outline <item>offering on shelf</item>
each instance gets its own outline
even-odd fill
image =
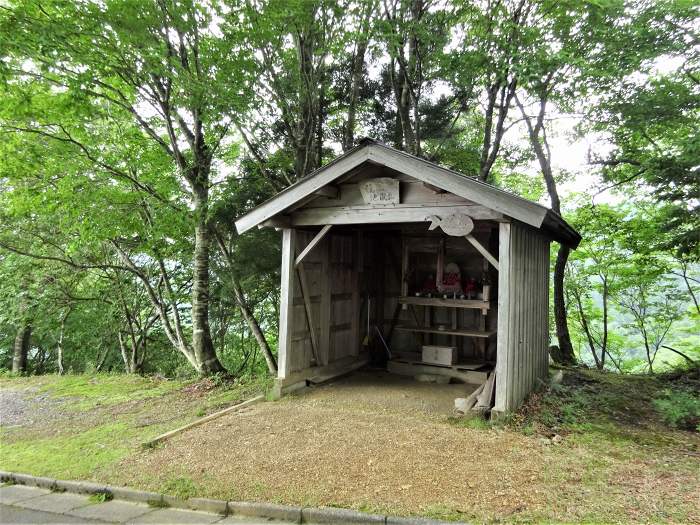
[[[439,291],[450,294],[456,293],[461,291],[461,272],[459,267],[455,262],[450,262],[444,266],[442,283],[438,284]],[[448,294],[445,298],[449,297]]]
[[[467,299],[471,299],[476,297],[476,290],[477,284],[476,280],[472,277],[473,278],[468,278],[465,284],[464,291]]]

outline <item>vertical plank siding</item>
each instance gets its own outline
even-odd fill
[[[294,267],[295,258],[313,238],[316,233],[288,228],[283,230],[281,295],[280,310],[279,367],[278,377],[283,379],[292,373],[304,370],[314,366],[322,366],[358,353],[360,340],[356,332],[359,321],[354,314],[359,305],[358,280],[359,269],[355,246],[358,242],[350,235],[330,232],[307,254],[299,268],[304,274],[308,289],[306,298],[310,306],[310,320],[317,337],[318,361],[314,357],[312,342],[304,299],[297,272]]]
[[[536,388],[540,380],[546,379],[548,371],[548,320],[549,240],[534,229],[517,222],[500,224],[499,236],[498,325],[495,411],[504,412],[516,409],[530,392]]]

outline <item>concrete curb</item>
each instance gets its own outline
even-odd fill
[[[89,482],[61,480],[24,474],[0,471],[0,482],[40,487],[60,492],[68,492],[82,494],[108,494],[115,499],[158,506],[194,510],[223,515],[253,517],[302,523],[347,525],[362,523],[381,523],[387,525],[467,525],[463,522],[449,522],[424,518],[398,517],[366,513],[348,509],[329,507],[302,507],[261,502],[241,502],[218,500],[203,498],[190,498],[185,500],[168,495],[122,487],[118,487]]]

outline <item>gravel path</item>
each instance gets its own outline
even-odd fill
[[[30,426],[34,424],[53,420],[58,416],[62,415],[61,401],[50,398],[49,394],[38,392],[38,388],[27,388],[22,390],[0,389],[0,426],[6,427],[19,426]]]

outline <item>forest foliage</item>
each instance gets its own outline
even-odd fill
[[[274,372],[279,296],[279,237],[275,231],[258,230],[239,237],[232,226],[235,218],[368,136],[553,207],[581,232],[584,241],[574,253],[553,245],[552,342],[571,358],[602,369],[651,372],[700,359],[699,251],[700,213],[700,6],[688,1],[420,0],[142,0],[62,1],[8,0],[0,8],[0,366],[30,373],[105,371],[183,376],[227,372],[234,376]],[[566,143],[589,143],[587,165],[566,167]]]

